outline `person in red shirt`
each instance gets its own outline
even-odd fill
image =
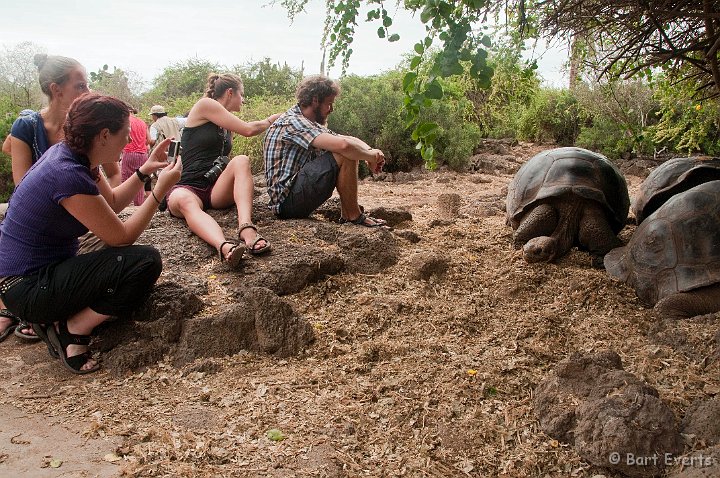
[[[136,108],[131,108],[130,123],[130,141],[123,150],[121,164],[122,181],[124,181],[135,173],[136,170],[146,162],[148,158],[147,145],[147,126],[144,121],[136,116],[137,112]],[[150,182],[146,182],[144,190],[138,191],[133,201],[135,206],[141,205],[149,193]]]

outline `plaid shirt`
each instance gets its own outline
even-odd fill
[[[269,128],[265,137],[264,144],[265,175],[268,186],[269,202],[269,207],[275,214],[279,213],[280,205],[287,196],[298,172],[305,164],[318,158],[325,151],[312,147],[311,142],[322,133],[336,134],[325,127],[307,118],[303,115],[299,105],[295,105],[278,118]]]

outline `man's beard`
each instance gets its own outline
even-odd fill
[[[313,109],[313,111],[315,118],[315,122],[319,124],[324,125],[326,124],[327,116],[324,116],[321,111],[321,106],[319,105]]]

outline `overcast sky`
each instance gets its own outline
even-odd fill
[[[4,18],[0,32],[0,45],[7,48],[29,40],[49,53],[77,58],[89,71],[96,71],[105,64],[137,73],[147,86],[166,66],[195,57],[229,67],[261,60],[266,57],[276,62],[286,62],[295,69],[303,66],[306,73],[318,73],[322,57],[321,41],[324,18],[324,0],[310,0],[306,13],[300,14],[292,25],[280,5],[271,5],[269,0],[30,0],[26,1],[3,2],[2,13]],[[376,37],[377,24],[360,22],[355,37],[349,72],[364,75],[374,74],[394,68],[417,41],[424,36],[424,28],[420,21],[403,10],[389,13],[395,18],[391,31],[400,34],[401,40],[392,44]],[[564,57],[562,52],[551,51],[540,60],[540,71],[547,84],[561,87],[563,80],[561,70]],[[330,72],[331,76],[338,76],[341,68],[335,67]]]

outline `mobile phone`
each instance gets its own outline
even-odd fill
[[[180,141],[172,140],[169,145],[168,150],[168,162],[176,162],[177,158],[181,153]]]

